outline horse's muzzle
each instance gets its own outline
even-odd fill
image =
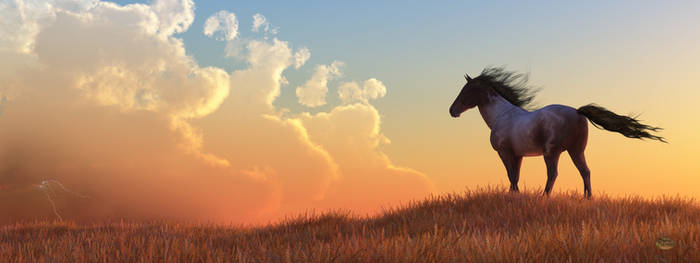
[[[457,112],[451,107],[450,106],[449,112],[452,117],[455,118],[459,117],[460,115],[459,113],[455,113]]]

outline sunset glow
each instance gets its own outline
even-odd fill
[[[594,194],[649,196],[676,195],[700,198],[700,116],[696,107],[700,94],[700,34],[700,3],[598,3],[583,7],[576,3],[553,3],[542,9],[515,2],[505,6],[447,3],[426,7],[421,3],[329,3],[321,2],[287,3],[231,2],[178,0],[130,1],[31,1],[13,0],[0,3],[0,215],[0,225],[19,219],[54,218],[51,206],[38,188],[43,180],[54,179],[87,199],[60,192],[52,194],[63,218],[75,220],[165,218],[233,223],[259,224],[306,212],[349,210],[362,215],[439,194],[487,185],[507,185],[506,171],[489,143],[489,129],[475,108],[456,118],[449,117],[448,108],[464,84],[464,72],[476,77],[485,66],[506,65],[507,69],[530,74],[530,84],[540,89],[535,101],[537,105],[562,104],[577,108],[593,102],[622,114],[639,114],[643,122],[662,127],[668,144],[630,139],[589,125],[587,156]],[[547,172],[541,157],[527,157],[522,164],[520,188],[543,189]],[[562,155],[554,192],[584,190],[581,178],[567,155]]]

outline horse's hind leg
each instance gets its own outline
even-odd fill
[[[583,180],[584,184],[584,194],[586,198],[591,199],[590,170],[587,165],[584,153],[583,151],[570,151],[569,154],[574,164],[579,171]]]
[[[545,154],[544,157],[547,169],[547,180],[545,188],[545,193],[548,197],[552,189],[555,181],[558,175],[558,163],[561,152],[554,152],[556,153]]]
[[[511,153],[503,152],[498,152],[501,159],[507,171],[508,177],[511,184],[510,189],[511,192],[519,192],[518,184],[519,178],[520,169],[522,161],[522,156],[517,156]]]

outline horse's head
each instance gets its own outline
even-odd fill
[[[479,78],[473,79],[465,74],[465,78],[467,82],[463,87],[459,94],[451,106],[449,110],[451,116],[456,118],[460,116],[460,114],[480,104],[483,99],[487,93],[486,86],[482,82],[484,81],[479,81]]]

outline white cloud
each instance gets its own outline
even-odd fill
[[[294,63],[294,67],[297,69],[304,65],[308,60],[310,57],[310,50],[307,48],[303,47],[295,53],[294,58],[295,59]]]
[[[263,33],[277,34],[279,29],[276,27],[272,27],[269,22],[262,14],[258,13],[257,13],[253,16],[253,20],[252,31],[255,32],[260,32],[262,28]]]
[[[253,16],[253,20],[252,31],[255,32],[259,32],[261,26],[266,25],[266,26],[269,25],[266,20],[266,19],[262,14],[258,13],[257,13]]]
[[[338,95],[341,100],[344,104],[355,102],[360,102],[367,103],[371,99],[375,99],[380,98],[385,96],[387,92],[385,85],[380,81],[374,78],[366,80],[363,84],[361,88],[357,82],[347,82],[340,85],[338,89]]]
[[[175,33],[181,33],[187,30],[194,20],[194,4],[192,0],[155,0],[152,5],[152,9],[159,19],[159,33],[170,36]]]
[[[328,89],[327,87],[328,81],[341,75],[341,67],[345,64],[340,61],[335,61],[328,65],[319,65],[309,80],[306,81],[304,85],[297,87],[296,92],[299,103],[308,107],[317,107],[326,104],[326,96]]]
[[[338,92],[339,97],[343,103],[347,104],[353,101],[358,101],[362,99],[363,95],[363,91],[357,82],[351,81],[353,82],[346,82],[339,85]]]
[[[387,92],[386,86],[380,81],[374,78],[373,78],[366,80],[363,84],[363,90],[366,99],[374,99],[381,98],[385,96]]]
[[[204,25],[203,32],[206,36],[213,37],[218,40],[230,41],[236,38],[238,34],[238,22],[236,18],[235,14],[222,10],[211,16],[206,20]]]

